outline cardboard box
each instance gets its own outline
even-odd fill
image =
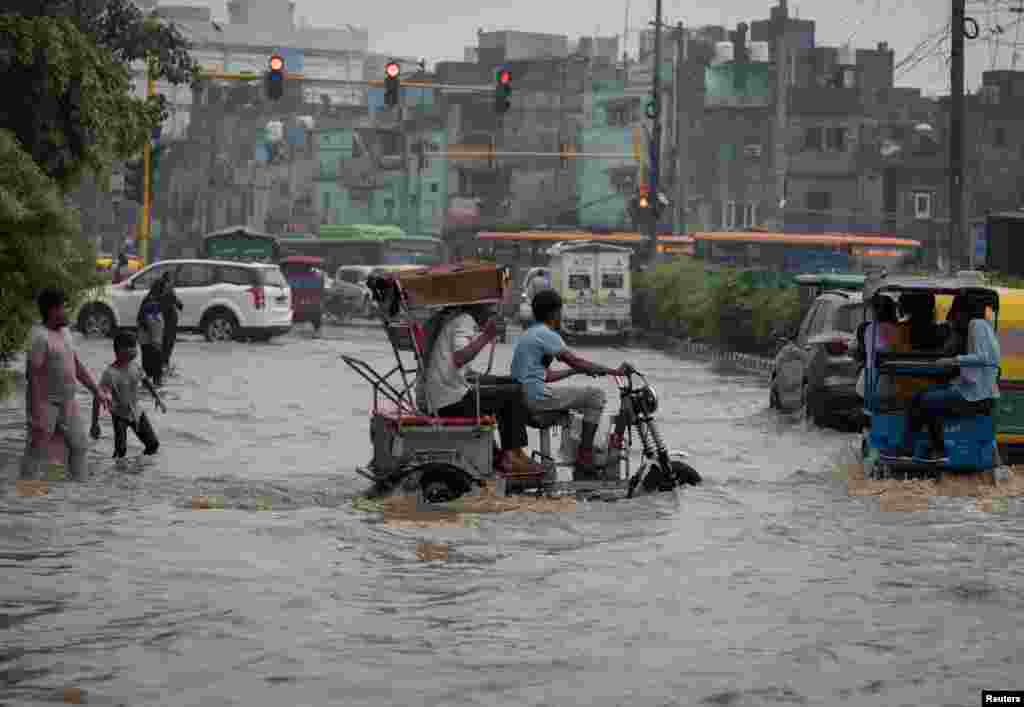
[[[491,263],[469,262],[455,265],[440,266],[401,276],[400,282],[408,298],[408,306],[416,307],[446,306],[479,302],[501,302],[504,290],[510,286],[510,274],[507,268]]]

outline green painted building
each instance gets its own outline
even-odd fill
[[[623,80],[593,80],[590,86],[587,117],[580,132],[579,152],[601,156],[576,160],[578,192],[578,213],[581,226],[632,229],[626,204],[638,187],[642,170],[647,171],[648,149],[646,107],[651,87],[643,84],[629,85]],[[663,102],[671,106],[672,62],[666,62],[661,67],[661,80],[664,87]],[[606,155],[624,155],[619,160]]]
[[[316,206],[322,224],[348,225],[359,224],[395,225],[412,234],[441,235],[448,196],[447,134],[442,125],[440,108],[435,101],[436,90],[410,88],[403,90],[405,105],[405,131],[410,143],[407,153],[403,148],[399,126],[381,127],[379,123],[372,127],[351,126],[321,128],[315,132],[318,166],[316,182]]]

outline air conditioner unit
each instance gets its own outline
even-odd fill
[[[762,155],[762,145],[758,144],[749,144],[744,146],[744,153],[746,157],[751,158],[760,158]]]

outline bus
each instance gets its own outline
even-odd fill
[[[804,273],[838,272],[853,273],[882,268],[891,273],[911,268],[919,263],[921,252],[921,241],[887,236],[842,234],[838,233],[808,234],[757,232],[700,232],[693,235],[696,256],[713,265],[781,273],[789,277]]]
[[[593,233],[582,231],[523,231],[519,232],[480,232],[476,239],[476,255],[523,270],[536,266],[547,266],[549,258],[548,250],[557,243],[579,241],[614,244],[635,248],[647,241],[648,237],[634,232]],[[694,255],[694,239],[688,236],[676,235],[659,235],[657,251],[661,256]]]
[[[283,255],[277,238],[272,235],[256,231],[245,226],[233,226],[222,230],[213,232],[203,237],[201,258],[219,260],[229,260],[278,264]]]
[[[280,242],[283,255],[304,255],[321,257],[325,262],[329,272],[335,272],[338,267],[345,265],[387,266],[412,265],[430,266],[448,262],[447,251],[444,241],[433,236],[409,235],[397,227],[383,226],[338,226],[326,225],[321,227],[319,237],[281,237]]]

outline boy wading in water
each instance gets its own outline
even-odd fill
[[[114,341],[115,361],[106,369],[101,378],[99,389],[110,394],[112,399],[111,412],[115,442],[114,458],[123,458],[127,451],[127,432],[130,428],[145,446],[145,455],[155,454],[159,447],[159,442],[145,413],[138,408],[138,387],[141,382],[155,398],[157,409],[166,414],[166,408],[150,379],[146,377],[135,360],[138,349],[136,338],[130,332],[118,332]],[[95,440],[100,436],[99,417],[99,404],[93,404],[91,435]]]

